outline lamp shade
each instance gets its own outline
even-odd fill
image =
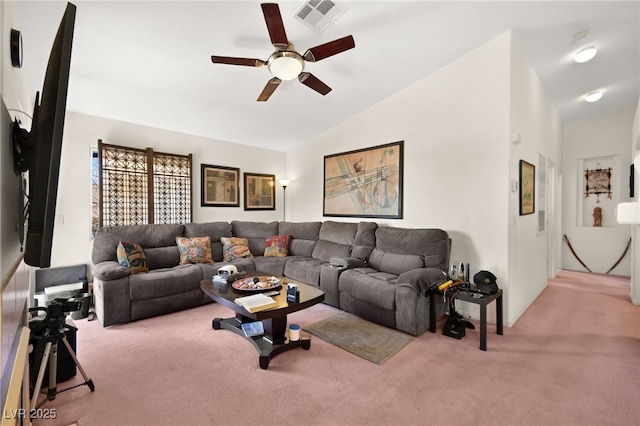
[[[287,51],[278,51],[271,55],[267,62],[267,67],[273,75],[281,80],[291,80],[297,78],[304,69],[304,60],[297,52]]]

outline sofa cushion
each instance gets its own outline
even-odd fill
[[[140,300],[144,300],[179,294],[200,288],[200,282],[202,279],[202,271],[196,264],[187,264],[168,269],[153,270],[146,274],[139,274],[130,276],[129,280],[130,294],[131,301]]]
[[[148,224],[146,225],[137,225],[106,227],[100,228],[96,233],[93,244],[92,259],[92,264],[97,264],[104,261],[117,261],[117,256],[116,252],[118,243],[122,240],[134,242],[141,245],[145,249],[151,247],[163,247],[175,245],[175,237],[183,235],[184,225],[180,224]]]
[[[126,277],[130,275],[129,269],[121,265],[116,261],[105,261],[93,266],[92,271],[93,278],[104,281],[108,281],[117,280]]]
[[[284,275],[289,278],[300,281],[306,284],[317,286],[320,286],[320,273],[322,266],[328,264],[321,260],[312,258],[292,257],[286,263],[284,269]]]
[[[146,248],[145,251],[149,268],[151,270],[164,268],[168,268],[176,266],[180,263],[180,253],[177,246],[164,247]]]
[[[190,238],[182,237],[176,237],[176,241],[180,255],[180,264],[197,263],[213,263],[211,252],[211,241],[209,236],[203,237],[194,237]]]
[[[376,238],[375,234],[378,224],[374,222],[359,222],[358,225],[353,248],[352,247],[351,257],[363,259],[368,259],[376,244]]]
[[[350,246],[354,244],[356,234],[358,226],[358,223],[349,223],[330,221],[324,221],[319,231],[319,240],[325,240],[344,245]]]
[[[290,257],[272,257],[259,256],[252,258],[254,265],[256,271],[269,275],[282,276],[284,275],[284,268]]]
[[[354,243],[357,229],[357,223],[343,223],[331,221],[325,221],[322,225],[319,231],[319,239],[312,253],[312,257],[325,261],[329,261],[331,257],[340,257],[345,258],[351,256],[351,249]]]
[[[211,247],[212,257],[214,261],[221,261],[223,258],[223,245],[221,242],[221,237],[232,237],[232,228],[229,222],[217,221],[219,222],[197,223],[188,223],[184,225],[184,237],[210,236],[211,240]]]
[[[120,241],[117,247],[117,252],[118,262],[124,267],[129,268],[130,274],[143,273],[149,270],[144,250],[139,244],[131,243],[124,241]]]
[[[415,254],[402,254],[386,252],[376,247],[372,252],[368,262],[369,266],[377,270],[398,275],[402,273],[410,270],[424,267],[423,259],[422,256]]]
[[[444,231],[440,229],[417,229],[385,227],[378,227],[376,231],[376,248],[388,253],[407,254],[418,255],[422,256],[425,267],[434,267],[445,271],[448,269],[449,251],[449,243],[448,234]]]
[[[248,245],[251,252],[256,255],[263,255],[266,245],[266,239],[274,235],[290,235],[278,231],[278,222],[259,222],[237,221],[232,221],[232,236],[237,237],[246,238],[248,241]]]
[[[386,273],[382,273],[370,268],[358,268],[344,271],[340,276],[338,285],[340,293],[347,293],[353,298],[384,309],[391,310],[395,309],[395,297],[396,287],[395,282],[397,276]]]
[[[225,237],[221,237],[221,241],[223,245],[223,261],[228,262],[240,258],[250,258],[254,256],[249,249],[248,240],[245,238],[233,237],[229,238]]]
[[[351,251],[351,246],[324,240],[319,240],[316,244],[312,253],[312,257],[327,262],[333,257],[344,258],[349,258]]]
[[[293,256],[312,257],[312,254],[319,237],[319,233],[322,223],[323,222],[302,222],[298,223],[286,222],[281,222],[279,225],[279,235],[289,235],[291,238],[289,249],[289,256]]]
[[[278,235],[266,239],[266,244],[264,252],[264,257],[286,257],[288,254],[288,249],[290,237],[287,235]]]

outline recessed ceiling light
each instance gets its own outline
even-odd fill
[[[589,30],[585,29],[575,34],[573,38],[575,42],[583,39],[587,37],[589,33]]]
[[[585,101],[590,103],[595,102],[601,99],[603,95],[602,91],[598,90],[597,90],[585,95]]]
[[[584,63],[592,59],[596,56],[597,52],[597,50],[595,46],[591,45],[581,49],[575,54],[575,58],[574,58],[577,63]]]

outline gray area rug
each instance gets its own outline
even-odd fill
[[[341,348],[367,360],[379,365],[383,363],[399,351],[412,340],[411,336],[402,332],[370,322],[344,312],[341,312],[304,328],[309,333],[333,345]]]

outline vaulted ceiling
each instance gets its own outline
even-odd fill
[[[355,40],[356,48],[308,65],[304,68],[334,89],[324,97],[295,80],[283,82],[267,102],[255,102],[271,75],[266,67],[255,68],[211,63],[211,55],[266,59],[273,51],[259,1],[78,1],[67,109],[73,111],[222,140],[285,151],[310,140],[507,31],[513,30],[564,122],[581,119],[638,103],[640,89],[640,3],[636,1],[497,1],[334,1],[347,11],[321,35],[294,17],[304,1],[280,1],[279,5],[288,38],[299,51],[351,34]],[[24,43],[24,71],[33,94],[42,87],[48,53],[66,2],[21,2],[17,7]],[[593,43],[600,51],[589,63],[575,64],[572,56],[579,48]],[[583,101],[584,94],[600,88],[605,94],[600,101],[589,105]]]

